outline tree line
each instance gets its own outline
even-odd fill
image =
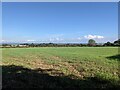
[[[61,44],[51,43],[42,43],[38,44],[34,43],[26,43],[14,45],[10,44],[2,44],[1,48],[2,46],[3,48],[6,47],[86,47],[90,46],[95,47],[99,47],[112,46],[120,46],[120,39],[117,40],[112,43],[110,42],[108,42],[101,44],[96,43],[96,41],[92,39],[88,40],[88,43],[84,44],[82,44],[76,43],[78,44],[74,43],[68,43],[64,44],[66,43]]]

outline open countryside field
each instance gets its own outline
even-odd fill
[[[119,68],[118,65],[120,56],[118,54],[118,48],[116,47],[58,47],[44,47],[40,48],[3,48],[2,51],[2,62],[3,82],[3,88],[10,87],[24,87],[29,88],[33,87],[42,88],[97,88],[105,88],[116,87],[116,88],[120,87],[119,77],[118,76],[119,72]]]

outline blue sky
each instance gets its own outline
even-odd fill
[[[90,39],[94,39],[98,42],[104,42],[111,41],[111,42],[117,39],[118,37],[118,4],[114,2],[115,3],[104,3],[92,3],[84,2],[86,3],[81,2],[77,3],[70,2],[72,3],[66,2],[68,3],[52,3],[54,2],[46,3],[40,2],[35,3],[31,2],[32,3],[27,2],[21,3],[23,2],[9,3],[5,3],[5,1],[2,5],[2,19],[3,36],[2,41],[5,42],[45,42],[66,43],[85,43]]]

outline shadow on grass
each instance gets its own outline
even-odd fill
[[[120,61],[120,54],[117,54],[117,55],[106,57],[106,58],[111,60],[111,59],[115,60]]]
[[[79,89],[88,88],[102,88],[100,89],[105,88],[119,88],[119,86],[114,85],[109,82],[110,81],[102,80],[101,78],[101,80],[95,77],[93,78],[89,77],[84,79],[79,79],[72,75],[66,76],[62,73],[59,72],[59,71],[52,69],[40,69],[40,68],[32,70],[32,69],[25,68],[21,66],[10,65],[8,66],[2,66],[2,78],[3,82],[2,80],[3,89],[6,88],[81,88]],[[54,76],[52,76],[49,74],[47,73],[51,72]]]

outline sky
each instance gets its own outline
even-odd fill
[[[52,43],[87,43],[89,39],[94,39],[98,43],[103,43],[108,41],[112,42],[118,39],[118,3],[116,2],[88,2],[81,2],[77,3],[71,2],[61,2],[57,3],[53,2],[15,2],[5,2],[3,3],[2,4],[2,37],[1,42],[15,42],[26,43],[24,42],[33,43],[47,43],[51,42]]]

